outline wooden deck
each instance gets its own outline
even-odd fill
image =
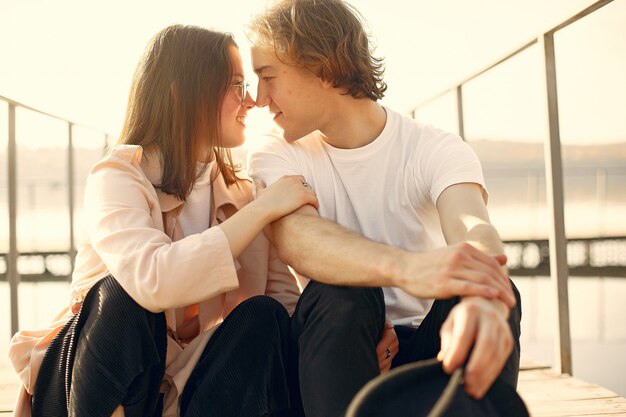
[[[556,375],[548,368],[523,361],[520,375],[518,388],[530,411],[532,417],[611,416],[626,416],[626,400],[605,388],[565,375]],[[0,417],[10,417],[12,412],[18,381],[11,368],[7,366],[0,366]]]

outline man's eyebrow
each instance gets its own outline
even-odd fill
[[[266,66],[259,67],[254,69],[254,72],[257,74],[259,74],[265,70],[267,70],[273,68],[269,65],[264,65]]]

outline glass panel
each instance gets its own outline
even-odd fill
[[[546,199],[543,142],[546,137],[546,115],[545,82],[542,77],[542,61],[539,47],[534,45],[499,65],[473,79],[463,86],[463,102],[465,137],[481,159],[489,195],[489,208],[490,218],[505,240],[548,238],[548,217]]]
[[[621,244],[606,240],[595,241],[590,251],[588,263],[597,266],[613,265],[625,268],[626,264],[620,245],[626,244],[626,109],[626,50],[623,43],[626,38],[626,2],[615,1],[556,33],[555,46],[559,107],[559,118],[563,157],[565,205],[564,209],[566,234],[569,239],[581,237],[598,238],[613,236],[621,238]],[[573,344],[573,366],[575,376],[590,382],[602,385],[622,395],[626,392],[626,381],[614,375],[624,375],[626,367],[621,359],[626,345],[622,333],[615,329],[623,328],[623,301],[626,296],[626,287],[622,279],[608,279],[591,277],[570,279],[570,319]],[[580,281],[585,281],[585,286],[581,288]]]
[[[446,131],[459,134],[457,103],[457,97],[456,90],[452,90],[431,101],[416,109],[415,114],[415,119],[422,123],[430,124]]]
[[[0,253],[8,253],[9,249],[9,219],[8,196],[8,160],[7,156],[8,148],[8,103],[0,100],[0,232]],[[0,265],[0,275],[5,273],[2,265]]]
[[[0,99],[0,254],[7,254],[9,250],[9,220],[8,197],[8,161],[7,157],[8,135],[8,104]],[[10,298],[9,285],[5,278],[7,271],[6,259],[4,256],[0,258],[0,274],[5,280],[0,282],[0,303],[3,307],[0,310],[0,354],[3,358],[7,358],[9,338],[11,334],[11,321]],[[0,360],[0,364],[6,362]]]
[[[561,137],[563,148],[563,163],[565,179],[565,220],[567,237],[626,236],[626,159],[626,64],[626,50],[623,43],[615,40],[626,40],[626,5],[622,2],[614,2],[555,34],[555,42]]]
[[[83,127],[79,126],[73,126],[72,134],[74,158],[74,241],[76,246],[83,231],[82,224],[84,189],[87,177],[92,167],[102,158],[105,145],[105,135],[101,132]]]
[[[62,121],[21,108],[17,108],[16,113],[17,170],[17,243],[19,252],[52,251],[67,251],[69,247],[69,226],[67,168],[68,124]]]
[[[533,143],[542,144],[546,136],[547,124],[545,98],[545,86],[541,56],[539,47],[534,45],[465,84],[463,88],[464,121],[466,136],[474,140],[486,140],[519,143]],[[502,158],[505,164],[506,159]]]
[[[69,289],[69,282],[21,282],[19,288],[19,319],[20,329],[39,329],[44,328],[50,324],[53,317],[57,316],[62,309],[68,305]]]

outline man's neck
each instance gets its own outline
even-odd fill
[[[381,133],[386,125],[387,115],[383,107],[376,102],[368,99],[355,99],[349,96],[342,96],[333,110],[332,118],[324,128],[320,129],[323,138],[325,142],[334,147],[344,149],[353,149],[365,146],[374,141]]]

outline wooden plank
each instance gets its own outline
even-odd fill
[[[557,374],[538,363],[523,357],[521,365],[522,369],[519,379],[518,391],[526,403],[532,417],[562,417],[605,416],[626,417],[626,400],[608,389],[578,379],[570,376]],[[6,417],[11,416],[19,384],[19,380],[10,366],[0,366],[0,417]]]
[[[585,416],[626,416],[626,400],[608,389],[578,379],[567,375],[557,374],[548,369],[533,369],[520,372],[518,391],[529,409],[531,416],[538,417]]]
[[[532,410],[532,416],[537,417],[581,416],[606,415],[617,415],[626,416],[626,400],[620,397],[611,399],[595,399],[568,401],[556,401],[537,404]]]
[[[533,371],[523,371],[520,375],[519,390],[523,397],[529,401],[546,402],[552,401],[575,400],[599,398],[614,398],[619,397],[615,393],[605,388],[565,375],[557,375],[549,370],[535,370]]]

